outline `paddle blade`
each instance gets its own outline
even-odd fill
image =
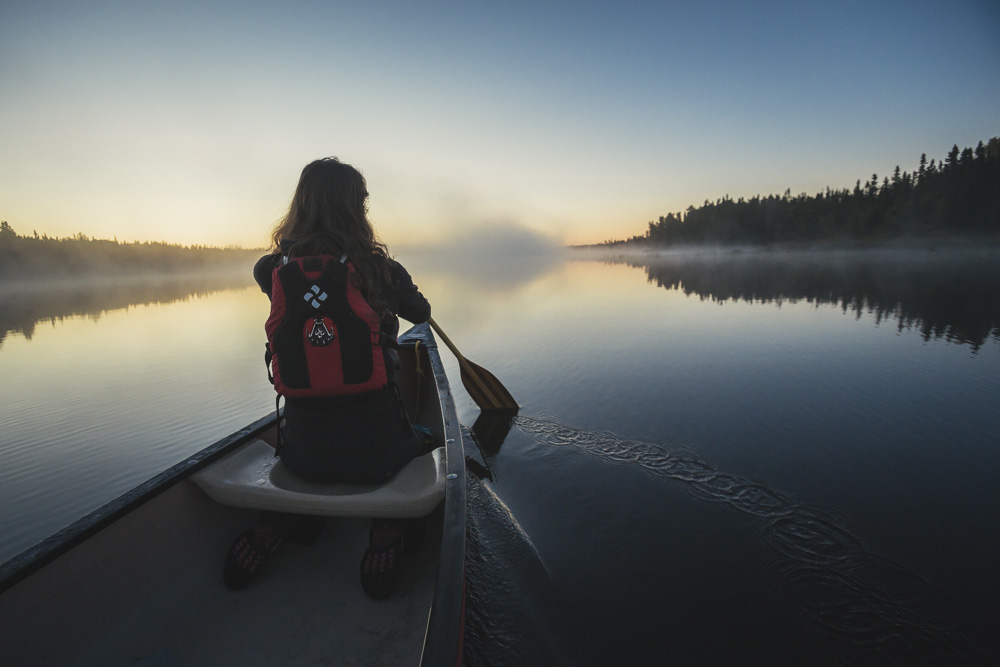
[[[467,359],[461,359],[465,363],[460,363],[460,373],[463,384],[474,402],[483,410],[517,410],[519,406],[515,400],[497,378],[488,371]]]

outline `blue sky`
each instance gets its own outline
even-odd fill
[[[260,245],[287,204],[302,165],[317,157],[336,155],[362,169],[369,182],[374,223],[390,246],[422,243],[499,226],[575,244],[642,234],[649,220],[711,199],[847,187],[876,173],[914,169],[921,153],[940,159],[954,143],[964,147],[1000,134],[1000,3],[991,1],[903,2],[492,3],[190,2],[5,2],[0,12],[0,216],[21,233],[75,234],[188,243]]]

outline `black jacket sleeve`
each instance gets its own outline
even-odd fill
[[[278,253],[262,256],[254,266],[253,275],[262,292],[270,298],[272,294],[273,287],[272,282],[273,271],[280,263],[282,256]]]
[[[431,306],[427,300],[419,291],[406,269],[396,261],[390,259],[389,263],[391,282],[390,288],[386,301],[390,310],[401,317],[415,324],[426,322],[431,317]]]

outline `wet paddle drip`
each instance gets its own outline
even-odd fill
[[[655,443],[633,440],[608,431],[582,431],[551,420],[519,416],[513,425],[542,444],[572,447],[609,463],[636,465],[655,477],[684,482],[694,498],[730,507],[748,516],[767,544],[779,555],[765,566],[775,574],[783,593],[801,619],[813,630],[837,642],[849,655],[847,661],[861,660],[863,664],[914,665],[937,664],[988,664],[990,660],[971,647],[962,634],[953,600],[934,583],[892,558],[874,551],[851,530],[845,519],[826,509],[803,504],[776,490],[718,469],[692,452],[682,449],[667,451]]]

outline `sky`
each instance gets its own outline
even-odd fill
[[[390,249],[505,233],[531,241],[582,244],[643,234],[650,220],[709,200],[854,187],[856,180],[916,169],[921,153],[940,160],[955,143],[962,149],[1000,134],[1000,3],[995,0],[830,1],[568,2],[330,2],[46,1],[0,0],[0,217],[21,234],[75,235],[191,244],[263,246],[274,223],[286,210],[300,171],[312,159],[334,155],[360,169],[369,183],[371,220]]]

